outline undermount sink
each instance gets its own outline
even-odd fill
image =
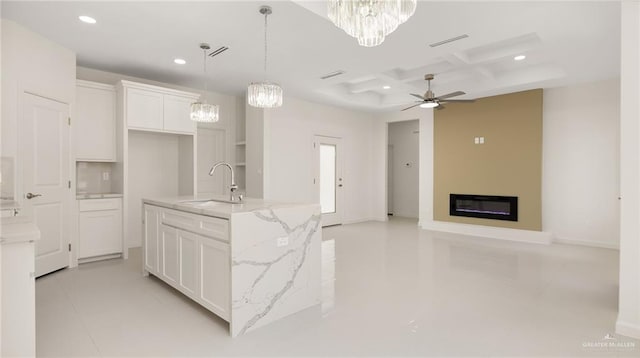
[[[195,200],[189,200],[179,202],[181,203],[186,203],[184,204],[190,203],[203,205],[208,204],[220,203],[237,204],[241,204],[244,202],[240,201],[235,201],[220,199],[199,199]]]

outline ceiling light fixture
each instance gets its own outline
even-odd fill
[[[174,61],[175,64],[182,65],[186,64],[186,60],[179,58],[175,58]]]
[[[263,108],[274,108],[282,106],[283,100],[283,90],[278,84],[270,82],[266,80],[267,76],[267,19],[268,15],[272,14],[272,9],[268,6],[262,6],[259,10],[260,14],[264,14],[264,76],[265,80],[261,82],[253,82],[248,86],[247,95],[248,104],[254,107]]]
[[[359,45],[367,47],[373,47],[382,44],[386,36],[396,30],[399,25],[407,21],[415,12],[417,4],[417,0],[328,0],[328,17],[335,25],[343,30],[348,34],[358,40]]]
[[[96,24],[97,23],[96,19],[93,18],[89,16],[83,15],[82,15],[78,17],[80,21],[81,21],[85,23],[92,24]]]
[[[387,90],[385,89],[389,89],[392,87],[388,85],[384,85],[386,86],[383,86],[383,89]]]
[[[424,103],[419,105],[420,108],[434,108],[439,106],[439,103],[435,102],[426,102]]]
[[[204,92],[202,96],[202,102],[196,102],[191,104],[191,112],[190,117],[192,121],[200,122],[213,123],[219,121],[219,106],[206,103],[207,84],[206,73],[207,50],[211,48],[207,43],[202,43],[199,47],[203,50],[204,84]]]
[[[515,56],[514,59],[516,61],[520,61],[526,59],[526,56],[524,55],[517,55],[519,56]]]

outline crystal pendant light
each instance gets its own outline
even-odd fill
[[[328,16],[335,25],[342,29],[348,34],[358,40],[359,45],[367,47],[372,47],[380,45],[384,40],[386,36],[396,30],[399,25],[407,21],[415,12],[417,4],[417,0],[328,0]]]
[[[253,82],[248,86],[247,95],[248,104],[254,107],[263,108],[274,108],[282,106],[283,100],[283,89],[277,84],[266,80],[261,82]],[[262,6],[259,11],[265,18],[264,26],[265,30],[264,41],[264,71],[265,79],[267,76],[267,16],[273,12],[270,6]]]
[[[191,104],[191,112],[190,117],[192,121],[210,123],[219,122],[219,106],[206,103],[206,99],[205,98],[207,90],[206,69],[206,62],[207,58],[206,51],[210,49],[209,45],[205,43],[201,43],[199,47],[203,50],[204,72],[204,93],[202,96],[202,102],[196,102]]]

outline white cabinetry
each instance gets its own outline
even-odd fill
[[[193,98],[171,95],[164,95],[164,130],[175,132],[181,132],[192,133],[196,132],[197,123],[190,119],[190,108],[192,103],[196,101]]]
[[[197,124],[190,119],[190,105],[198,100],[199,95],[194,93],[180,91],[122,80],[120,84],[124,103],[126,128],[159,132],[194,134],[197,129]]]
[[[128,89],[126,97],[126,107],[127,123],[129,128],[133,128],[159,130],[163,130],[163,94],[155,92],[137,89]]]
[[[0,357],[32,357],[36,355],[35,289],[35,246],[34,241],[40,239],[40,233],[37,227],[25,217],[2,218],[0,240],[0,260],[1,264],[0,291],[1,296],[0,323],[1,330],[0,339],[1,344]]]
[[[78,80],[76,88],[77,118],[73,121],[76,135],[76,158],[80,161],[116,161],[116,92],[114,86],[86,81]]]
[[[121,254],[123,250],[122,229],[122,219],[121,198],[111,198],[109,199],[93,199],[79,200],[78,206],[79,214],[79,243],[78,256],[79,260],[98,257],[106,255]]]
[[[153,274],[225,320],[230,321],[230,257],[228,220],[181,212],[150,205],[144,205],[144,229],[145,237],[143,242],[144,272]]]

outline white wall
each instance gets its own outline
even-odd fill
[[[123,204],[128,206],[128,230],[126,234],[128,239],[128,247],[137,247],[142,245],[142,233],[141,202],[142,198],[170,197],[179,195],[179,136],[137,131],[129,131],[129,147],[128,198]]]
[[[615,79],[579,85],[544,90],[543,109],[543,154],[542,209],[543,231],[551,232],[557,242],[578,243],[613,248],[617,248],[619,243],[619,178],[620,162],[619,151],[620,83],[619,79]]]
[[[391,123],[388,124],[388,145],[392,150],[393,157],[389,159],[391,164],[388,171],[388,181],[393,184],[389,187],[389,198],[394,200],[389,200],[389,211],[396,216],[414,218],[418,219],[419,209],[418,191],[419,173],[419,120],[413,120]]]
[[[373,191],[372,182],[373,165],[372,142],[374,131],[373,116],[369,114],[312,103],[287,96],[281,108],[265,110],[265,151],[267,155],[264,168],[265,180],[265,199],[294,202],[319,202],[317,188],[313,183],[315,161],[312,143],[315,135],[320,135],[342,138],[344,193],[343,223],[349,223],[377,219],[372,208],[372,198],[383,194]],[[246,122],[249,129],[250,122]]]
[[[618,318],[616,324],[616,333],[634,337],[640,339],[640,100],[640,15],[640,3],[636,1],[624,1],[621,8],[621,70],[620,165],[621,210],[620,215],[620,270]]]

